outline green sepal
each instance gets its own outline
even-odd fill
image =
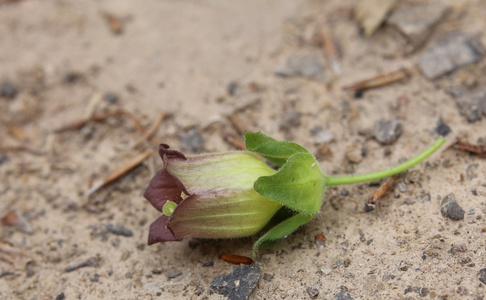
[[[263,196],[271,199],[295,211],[313,215],[317,213],[320,209],[325,189],[325,177],[314,157],[309,152],[297,153],[291,156],[279,171],[273,175],[259,177],[254,184],[254,189]]]
[[[244,136],[245,138],[245,145],[247,150],[258,153],[264,157],[271,162],[279,166],[284,165],[288,158],[294,154],[302,152],[308,153],[308,151],[303,147],[295,143],[283,141],[278,141],[260,132],[245,132]]]
[[[253,245],[252,249],[253,257],[255,257],[258,249],[262,246],[268,245],[270,242],[281,239],[285,238],[296,230],[301,226],[310,221],[313,217],[313,215],[299,213],[283,221],[271,229],[256,241]]]

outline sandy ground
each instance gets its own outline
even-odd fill
[[[253,238],[219,241],[188,239],[182,242],[146,246],[149,225],[159,215],[141,195],[161,162],[155,153],[121,179],[86,198],[87,189],[143,152],[162,142],[197,153],[237,149],[224,138],[241,130],[260,130],[278,139],[292,140],[308,147],[328,174],[359,174],[388,168],[422,151],[437,138],[436,126],[440,118],[451,128],[448,144],[458,135],[474,143],[486,140],[486,116],[475,122],[466,121],[448,90],[459,89],[467,95],[486,94],[486,60],[464,67],[432,81],[423,77],[416,67],[418,58],[442,34],[459,30],[477,37],[486,46],[486,5],[484,1],[444,1],[451,10],[413,54],[402,54],[398,35],[382,26],[372,37],[364,37],[352,13],[358,1],[221,1],[140,1],[116,0],[94,1],[0,1],[0,82],[11,82],[17,91],[16,96],[0,98],[0,212],[2,216],[13,210],[31,227],[20,230],[3,224],[0,248],[0,299],[220,299],[224,297],[210,291],[210,281],[236,267],[217,257],[223,252],[250,256]],[[366,183],[328,189],[320,215],[293,235],[259,254],[262,277],[249,299],[332,299],[344,288],[353,299],[483,299],[486,291],[477,274],[486,264],[486,161],[477,156],[446,147],[399,179],[372,212],[364,213],[364,202],[378,187]],[[318,79],[278,77],[274,72],[293,54],[316,55],[325,69]],[[410,79],[365,92],[360,99],[342,86],[402,67],[410,70]],[[392,145],[384,146],[369,135],[376,120],[396,118],[402,122],[403,132]],[[340,51],[342,74],[334,77],[316,36],[323,27],[333,34]],[[466,213],[464,219],[456,222],[441,216],[441,200],[451,192]],[[164,118],[154,137],[133,150],[133,145],[161,112]],[[85,117],[119,111],[106,119],[61,132],[55,131]],[[344,153],[353,147],[367,150],[359,163],[350,163]],[[318,125],[332,140],[320,141],[310,132]],[[316,234],[326,235],[326,247],[320,250],[315,243]],[[106,14],[116,16],[111,30]],[[122,33],[115,33],[117,20],[122,26]]]

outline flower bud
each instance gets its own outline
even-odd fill
[[[255,234],[262,229],[283,205],[257,193],[253,187],[255,182],[259,177],[272,175],[276,172],[253,154],[245,151],[238,151],[190,156],[185,156],[180,152],[168,149],[167,145],[161,144],[158,150],[164,164],[163,169],[157,173],[151,182],[144,195],[154,207],[164,213],[150,226],[149,239],[149,244],[160,242],[180,240],[186,236],[205,238],[233,238],[247,236]]]

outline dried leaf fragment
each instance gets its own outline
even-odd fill
[[[355,16],[364,32],[366,36],[371,36],[378,28],[383,22],[390,11],[394,8],[398,1],[396,0],[362,0],[364,1],[359,1],[357,6],[355,9]]]

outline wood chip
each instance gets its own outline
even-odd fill
[[[375,76],[371,78],[360,81],[347,85],[342,88],[343,90],[356,91],[369,89],[379,87],[400,81],[409,78],[409,73],[404,69],[400,69],[395,71],[387,73],[380,74]]]
[[[233,254],[223,253],[219,255],[219,257],[227,262],[235,264],[242,264],[249,265],[254,264],[254,262],[251,258],[244,256],[237,255]]]
[[[391,187],[393,185],[397,178],[397,176],[392,176],[385,181],[372,195],[367,201],[366,204],[370,205],[374,205],[378,200],[382,198],[385,194]]]
[[[104,16],[106,20],[108,23],[109,27],[114,34],[118,35],[123,33],[123,31],[124,27],[122,22],[119,17],[111,13],[104,13]]]
[[[480,157],[486,157],[486,145],[480,145],[472,144],[460,138],[457,138],[456,141],[451,145],[456,149],[462,150],[473,153]]]
[[[239,136],[232,134],[229,133],[224,136],[224,140],[236,148],[240,150],[246,150],[246,145],[245,147],[244,139]]]
[[[133,169],[153,154],[153,150],[148,150],[140,154],[135,157],[123,166],[110,174],[104,179],[96,183],[87,191],[86,190],[85,196],[89,196],[103,187],[115,181]]]
[[[339,53],[334,39],[330,32],[325,28],[323,27],[321,30],[322,45],[323,47],[324,53],[326,57],[330,64],[331,69],[335,76],[337,76],[341,75],[341,65],[339,59]]]

